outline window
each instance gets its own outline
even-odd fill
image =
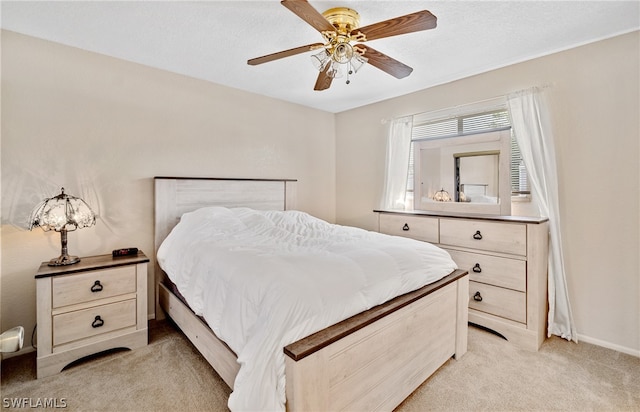
[[[412,131],[412,141],[409,165],[409,173],[407,181],[407,199],[413,199],[414,181],[414,169],[413,142],[430,139],[437,139],[467,135],[492,131],[505,130],[511,127],[510,119],[506,108],[492,110],[435,120],[424,119],[430,114],[415,115]],[[527,175],[515,137],[511,128],[511,160],[510,164],[512,196],[530,194]]]

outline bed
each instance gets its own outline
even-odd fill
[[[283,385],[286,396],[286,410],[392,410],[452,356],[457,359],[467,351],[468,291],[468,274],[460,270],[453,270],[436,281],[409,291],[323,327],[316,332],[298,337],[277,351],[284,359]],[[155,254],[184,215],[182,226],[195,213],[213,212],[257,216],[262,219],[266,216],[281,216],[277,211],[295,210],[296,180],[182,178],[155,177]],[[212,329],[228,339],[224,331],[209,326],[203,316],[198,316],[171,285],[156,259],[156,318],[161,318],[165,312],[177,325],[235,393],[242,390],[236,379],[245,384],[239,365],[248,368],[244,352],[238,356]],[[360,233],[368,238],[385,235]],[[248,406],[235,403],[233,408],[243,409]]]

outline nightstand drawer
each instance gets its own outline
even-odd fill
[[[379,214],[379,231],[386,234],[406,237],[438,244],[439,238],[439,229],[438,218],[418,216],[412,216],[396,214]]]
[[[526,295],[525,293],[470,281],[469,284],[469,293],[470,295],[469,308],[516,321],[522,323],[526,323]]]
[[[57,315],[53,317],[53,344],[54,346],[112,331],[136,325],[136,299],[131,299],[125,301]]]
[[[474,281],[524,292],[526,292],[526,261],[522,260],[505,258],[481,254],[447,249],[447,250],[460,269],[469,271],[470,276],[470,280]]]
[[[52,307],[57,308],[70,305],[136,292],[136,268],[132,265],[88,272],[83,274],[76,274],[57,277],[53,279],[52,290]]]
[[[526,240],[527,235],[526,230],[526,225],[516,223],[490,222],[478,220],[452,219],[440,219],[440,244],[445,245],[458,246],[489,251],[526,256],[527,247]]]

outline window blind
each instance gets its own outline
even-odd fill
[[[493,131],[504,130],[511,127],[510,119],[506,107],[496,109],[437,119],[428,120],[428,114],[415,115],[412,130],[412,141],[417,141],[429,139],[439,139]],[[512,128],[511,130],[511,161],[510,165],[512,194],[530,194],[526,171],[524,167],[519,149]],[[414,177],[413,156],[413,145],[412,143],[409,167],[409,175],[407,181],[407,192],[413,192]]]

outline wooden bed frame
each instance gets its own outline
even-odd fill
[[[452,356],[458,359],[467,351],[468,305],[468,273],[457,269],[442,280],[396,298],[320,331],[285,347],[287,409],[292,411],[305,410],[392,410],[397,406]],[[295,208],[296,180],[184,178],[155,177],[155,251],[184,213],[204,206],[217,205],[231,207],[245,206],[263,210],[285,210]],[[155,270],[157,287],[156,318],[163,318],[163,311],[176,323],[227,384],[232,388],[239,366],[232,350],[214,335],[210,328],[164,285],[164,273],[156,263]]]

